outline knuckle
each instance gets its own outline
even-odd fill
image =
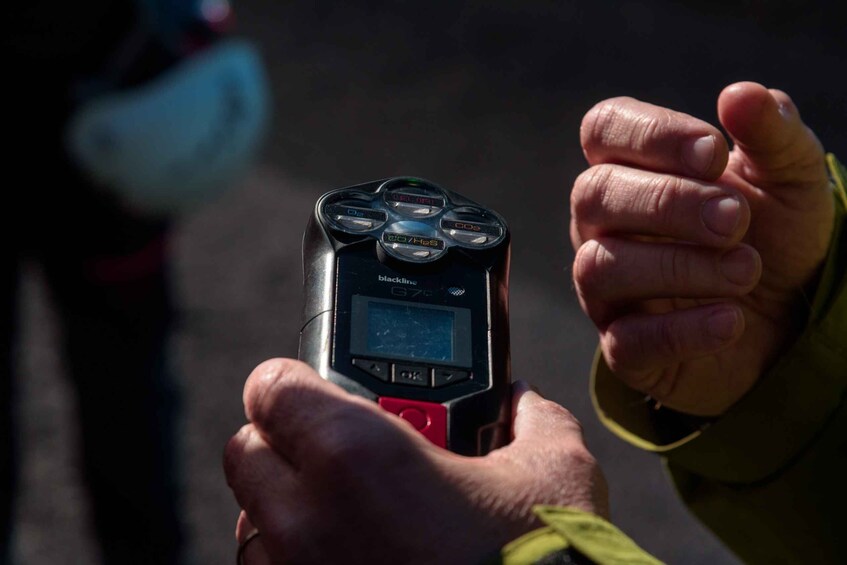
[[[629,131],[628,145],[633,149],[637,151],[642,151],[648,148],[658,139],[663,135],[673,118],[667,110],[659,109],[655,112],[638,114],[633,120],[632,127]]]
[[[660,281],[665,289],[673,289],[689,286],[693,279],[693,258],[689,250],[673,245],[663,248],[660,253],[659,270]]]
[[[602,344],[603,352],[606,363],[611,371],[616,374],[623,372],[626,368],[629,353],[632,349],[631,340],[627,339],[627,335],[619,330],[616,323],[612,322],[605,333]]]
[[[623,329],[619,321],[612,323],[603,338],[602,347],[605,361],[610,371],[632,388],[645,393],[652,387],[657,376],[655,365],[647,360],[653,359],[657,347],[654,337],[650,333],[639,328]]]
[[[607,165],[597,165],[586,170],[577,177],[571,196],[571,210],[572,218],[581,223],[595,221],[607,207],[609,190],[613,175],[614,167]]]
[[[584,116],[581,122],[580,129],[580,139],[583,149],[587,151],[589,147],[595,144],[597,140],[601,139],[600,133],[608,120],[608,101],[603,101],[594,105]]]
[[[270,428],[273,422],[286,415],[289,406],[295,406],[306,401],[311,393],[307,371],[303,370],[305,366],[300,361],[287,360],[276,360],[264,363],[253,373],[257,375],[255,380],[251,379],[245,399],[245,403],[250,420],[262,429]]]
[[[302,363],[296,360],[283,358],[273,358],[265,361],[259,364],[253,371],[250,376],[251,379],[259,380],[260,382],[271,381],[285,378],[290,374],[295,372]]]
[[[318,464],[317,469],[335,471],[355,467],[356,463],[367,458],[370,446],[364,445],[360,439],[343,427],[333,427],[314,442],[314,459]]]
[[[650,182],[648,189],[643,193],[646,201],[644,205],[647,213],[658,222],[662,225],[671,225],[677,216],[679,198],[684,189],[684,181],[678,177],[672,176],[659,176]]]
[[[251,373],[245,385],[244,396],[244,403],[250,419],[261,418],[263,409],[273,405],[276,389],[289,372],[289,365],[282,359],[272,359],[259,364]]]
[[[663,402],[672,395],[675,389],[677,381],[671,370],[665,369],[659,373],[654,380],[654,382],[645,388],[645,393],[649,394],[654,399],[660,402]]]
[[[229,439],[225,446],[223,456],[223,464],[225,475],[230,483],[236,476],[243,460],[246,446],[251,430],[252,426],[246,425],[241,428],[236,434]]]
[[[606,279],[605,272],[609,270],[614,261],[614,257],[599,240],[589,240],[580,247],[575,256],[573,272],[574,282],[580,293],[584,296],[588,296],[600,294]]]
[[[361,483],[362,469],[375,466],[374,458],[378,453],[349,441],[346,445],[339,442],[331,445],[326,445],[318,449],[324,456],[313,458],[309,467],[309,472],[315,480],[324,484],[327,492],[342,492],[361,489],[365,486]]]
[[[633,99],[625,97],[617,97],[605,100],[592,107],[583,118],[580,128],[580,137],[583,149],[587,154],[594,145],[605,145],[619,133],[617,125],[624,106]]]
[[[391,439],[387,434],[385,428],[377,424],[371,416],[355,405],[336,410],[330,417],[331,421],[322,426],[322,432],[314,437],[307,448],[304,459],[309,461],[314,473],[323,477],[330,477],[335,481],[343,481],[358,475],[364,466],[379,464],[391,450]]]
[[[572,412],[557,402],[548,399],[544,399],[538,404],[537,411],[545,412],[550,416],[551,420],[559,421],[578,432],[581,436],[583,432],[583,427],[581,423]]]
[[[266,444],[259,439],[252,426],[245,426],[239,433],[227,443],[224,456],[224,469],[227,482],[241,505],[249,513],[255,509],[263,493],[273,481],[274,477],[268,474],[272,468],[267,465],[270,453]]]
[[[684,349],[684,345],[682,337],[683,333],[679,325],[666,318],[661,318],[655,325],[656,331],[655,344],[664,355],[673,358],[678,358]],[[648,348],[651,344],[645,342],[644,346]]]
[[[569,458],[577,465],[590,472],[601,467],[600,466],[596,458],[588,449],[584,443],[578,443],[574,442],[569,449]]]

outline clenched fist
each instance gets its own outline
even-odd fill
[[[615,98],[599,103],[586,114],[581,127],[581,143],[590,167],[576,179],[571,198],[571,238],[577,252],[572,274],[581,306],[599,329],[602,352],[609,367],[623,382],[671,408],[691,414],[708,416],[721,414],[749,390],[769,364],[802,328],[809,307],[805,293],[812,288],[828,247],[833,225],[834,207],[821,144],[801,120],[797,109],[785,93],[748,82],[728,86],[718,97],[718,117],[734,145],[731,150],[719,129],[694,117],[628,98]]]

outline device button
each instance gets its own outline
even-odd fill
[[[483,245],[489,242],[491,238],[488,235],[465,231],[457,230],[451,230],[447,233],[454,239],[462,243],[473,245]]]
[[[416,430],[423,431],[430,423],[430,421],[425,412],[424,412],[417,408],[410,407],[402,410],[398,415],[403,419],[411,423]]]
[[[455,369],[436,368],[434,371],[434,387],[444,386],[464,381],[470,379],[470,372],[465,370]]]
[[[382,409],[394,414],[407,421],[417,430],[435,445],[443,448],[447,447],[447,408],[440,404],[389,397],[378,397],[378,403]]]
[[[387,214],[383,211],[349,205],[332,204],[325,207],[325,213],[330,216],[333,221],[351,231],[368,231],[380,226],[387,221]]]
[[[425,217],[433,215],[441,211],[444,206],[444,199],[437,196],[432,196],[425,194],[416,194],[408,192],[394,191],[386,193],[386,200],[389,206],[401,214],[412,217]]]
[[[384,211],[350,205],[330,204],[325,209],[327,214],[337,217],[347,217],[374,220],[378,222],[383,222],[387,220],[387,216]]]
[[[434,258],[443,253],[446,249],[445,241],[439,238],[425,236],[407,233],[398,233],[386,231],[382,235],[383,245],[391,252],[404,258],[419,260]]]
[[[426,217],[437,213],[442,208],[433,206],[407,203],[401,202],[391,202],[390,205],[398,212],[405,215],[413,217]]]
[[[395,364],[393,367],[393,377],[392,382],[399,384],[403,384],[426,387],[430,386],[430,381],[429,370],[427,367],[411,365],[403,365]]]
[[[399,244],[393,244],[391,249],[401,256],[416,259],[425,259],[433,255],[432,251],[415,246]]]
[[[482,246],[498,240],[503,234],[502,229],[496,224],[478,222],[462,219],[455,219],[445,218],[441,220],[441,227],[453,239],[467,245],[476,246]]]
[[[390,378],[390,370],[388,361],[387,362],[356,358],[352,358],[352,363],[355,367],[359,368],[371,375],[385,382],[389,382]]]
[[[335,221],[339,224],[350,230],[357,231],[368,231],[374,228],[374,222],[368,219],[364,219],[346,216],[335,216]]]
[[[391,245],[401,245],[432,250],[441,250],[445,249],[445,243],[442,239],[409,233],[400,233],[387,231],[382,234],[382,241]]]

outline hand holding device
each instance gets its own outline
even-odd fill
[[[607,488],[598,465],[585,446],[580,425],[567,410],[529,390],[522,382],[514,387],[512,422],[514,438],[510,444],[483,457],[462,457],[436,447],[409,426],[381,410],[375,403],[345,392],[299,361],[278,358],[259,365],[248,378],[244,391],[245,412],[249,421],[228,443],[224,463],[227,479],[242,509],[236,534],[240,543],[256,528],[261,534],[244,552],[244,564],[279,563],[478,563],[491,558],[508,542],[541,524],[532,511],[533,504],[570,506],[603,516],[608,516]]]

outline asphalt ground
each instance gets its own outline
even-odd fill
[[[611,486],[613,521],[645,548],[668,563],[735,563],[734,557],[679,504],[655,457],[625,445],[600,426],[590,406],[586,379],[596,340],[593,328],[579,311],[568,277],[573,254],[567,238],[568,196],[572,181],[584,166],[578,140],[579,119],[597,100],[627,94],[715,121],[715,98],[723,86],[737,80],[755,80],[791,93],[805,118],[830,150],[847,155],[843,60],[845,41],[837,30],[845,9],[834,2],[782,2],[778,8],[759,2],[484,2],[370,2],[363,5],[253,1],[237,5],[240,31],[260,43],[274,89],[275,117],[262,162],[236,190],[184,219],[175,236],[175,286],[180,296],[181,325],[174,344],[186,396],[182,439],[186,514],[194,563],[230,563],[234,555],[233,529],[238,510],[226,486],[220,464],[223,444],[244,421],[240,402],[243,380],[257,363],[272,356],[296,356],[301,296],[300,238],[315,198],[329,189],[398,174],[425,177],[492,207],[505,215],[513,234],[511,305],[513,375],[537,384],[545,394],[568,407],[582,420],[589,446],[601,462]],[[98,562],[84,492],[79,484],[74,402],[63,379],[51,307],[33,264],[24,287],[20,417],[24,433],[23,482],[18,514],[17,546],[22,563],[60,565]]]

